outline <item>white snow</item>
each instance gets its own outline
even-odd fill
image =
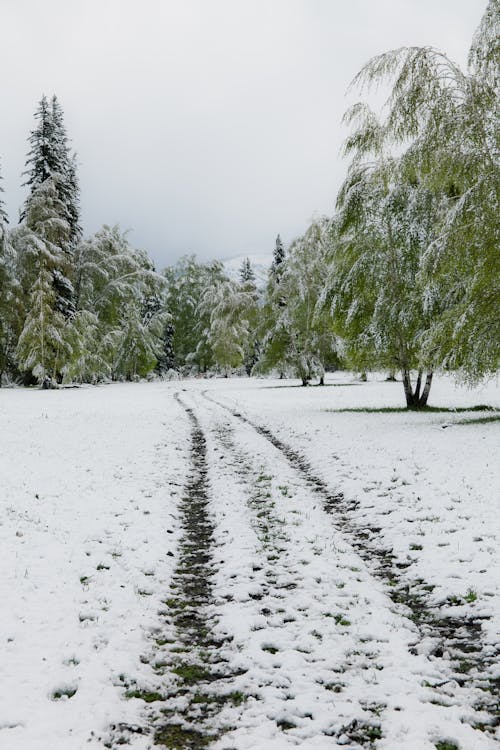
[[[349,513],[353,529],[381,528],[373,543],[392,550],[407,580],[422,579],[430,588],[427,601],[444,613],[484,616],[481,635],[486,649],[497,645],[500,626],[499,585],[500,421],[475,422],[489,415],[482,412],[353,412],[340,409],[394,407],[402,404],[402,386],[377,376],[360,385],[345,373],[328,377],[332,387],[299,388],[296,381],[226,379],[119,385],[51,391],[0,390],[0,418],[4,436],[0,462],[1,615],[0,620],[0,749],[71,750],[100,747],[112,736],[111,724],[151,725],[162,705],[124,697],[130,681],[160,691],[170,679],[156,674],[146,662],[154,657],[154,639],[165,626],[158,613],[169,592],[181,529],[176,505],[190,474],[190,422],[175,393],[193,410],[206,437],[210,509],[215,525],[213,602],[208,609],[215,634],[233,637],[219,649],[231,672],[230,687],[250,697],[239,706],[224,705],[214,725],[234,727],[213,746],[219,750],[361,747],[341,731],[354,721],[381,728],[382,738],[373,742],[378,750],[434,750],[437,741],[453,741],[462,750],[496,748],[494,736],[472,728],[477,689],[457,686],[448,659],[431,656],[432,644],[421,638],[405,607],[390,600],[387,583],[375,575],[375,566],[353,546],[354,537],[339,516],[325,511],[320,494],[268,439],[222,406],[264,427],[302,455],[331,490],[358,504]],[[500,408],[500,390],[496,382],[470,392],[443,378],[434,384],[430,404],[458,407],[486,404]],[[130,735],[130,745],[138,750],[152,747],[152,735]]]
[[[97,739],[87,744],[92,732],[98,737],[106,731],[110,722],[136,720],[136,709],[121,697],[119,674],[137,674],[148,630],[157,626],[157,610],[172,571],[175,539],[165,531],[177,528],[174,497],[186,474],[185,455],[177,449],[185,441],[188,427],[185,416],[162,385],[116,385],[108,387],[54,391],[0,390],[0,416],[4,437],[0,461],[0,534],[1,564],[0,589],[0,747],[5,749],[62,750],[103,746]],[[77,690],[72,698],[53,699],[54,692]]]

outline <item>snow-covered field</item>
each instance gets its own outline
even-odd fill
[[[4,437],[0,460],[1,615],[0,620],[0,749],[72,750],[109,746],[193,748],[276,750],[298,746],[308,750],[334,747],[421,750],[481,750],[496,747],[500,737],[492,719],[500,678],[499,658],[500,413],[463,410],[482,403],[500,409],[500,389],[496,383],[470,392],[443,378],[432,387],[431,404],[460,411],[391,412],[402,403],[402,386],[375,376],[362,385],[345,373],[328,377],[329,387],[300,388],[290,381],[227,379],[116,385],[48,391],[0,390],[0,418]]]

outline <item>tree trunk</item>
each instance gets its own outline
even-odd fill
[[[424,387],[422,394],[419,399],[418,406],[421,407],[426,407],[430,391],[433,377],[433,372],[428,370]]]
[[[324,386],[324,380],[325,376],[321,374],[318,385],[323,386]]]
[[[409,370],[403,369],[402,372],[402,379],[405,396],[407,408],[411,408],[414,404],[414,400],[412,387],[411,382],[411,375]]]
[[[423,371],[419,370],[414,391],[411,382],[411,374],[409,370],[402,369],[402,378],[407,408],[423,408],[426,406],[432,382],[433,375],[432,371],[427,372],[424,388],[421,394],[420,393]]]
[[[307,377],[303,377],[301,378],[302,382],[302,386],[304,387],[308,385],[308,381]]]
[[[421,369],[418,372],[417,379],[413,395],[414,404],[417,405],[420,397],[420,393],[422,380],[422,375],[423,373]]]

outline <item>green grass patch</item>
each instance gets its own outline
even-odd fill
[[[181,664],[173,669],[172,672],[180,678],[187,684],[195,684],[204,680],[210,679],[211,675],[209,671],[204,666],[193,664],[194,665],[185,664]]]
[[[153,691],[134,689],[135,690],[130,690],[125,693],[125,697],[128,699],[138,699],[142,700],[147,703],[151,703],[157,701],[163,701],[163,696],[159,692]]]
[[[171,724],[159,730],[155,735],[154,740],[155,745],[160,745],[170,750],[185,750],[188,748],[191,750],[200,750],[206,747],[218,738],[216,735],[205,735],[193,729],[187,728],[180,724]]]
[[[467,603],[472,603],[476,601],[478,597],[476,592],[472,589],[469,589],[466,594],[464,598]]]
[[[442,407],[436,406],[414,407],[349,407],[334,409],[327,409],[326,412],[343,413],[406,413],[410,411],[414,411],[420,413],[449,413],[492,412],[499,416],[486,417],[492,421],[500,419],[500,410],[494,407],[487,405],[481,404],[468,407]],[[460,424],[460,421],[455,424]]]
[[[493,416],[488,416],[471,419],[468,420],[466,419],[459,420],[454,423],[456,425],[477,425],[491,423],[500,421],[500,414]]]
[[[336,614],[334,617],[335,622],[337,625],[346,626],[346,627],[351,625],[351,622],[347,619],[341,614]]]
[[[170,638],[164,638],[160,637],[156,639],[155,638],[157,646],[161,647],[170,644],[175,643],[175,640]]]

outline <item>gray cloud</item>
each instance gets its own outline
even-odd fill
[[[79,156],[84,229],[89,234],[105,222],[132,229],[131,242],[149,251],[160,267],[191,251],[204,258],[271,251],[278,230],[287,241],[304,229],[313,213],[330,212],[346,167],[338,155],[345,134],[339,121],[349,101],[344,94],[351,78],[369,57],[386,49],[409,44],[429,44],[443,49],[463,65],[470,40],[487,0],[191,0],[16,0],[0,0],[2,113],[0,120],[0,149],[8,209],[14,224],[24,194],[20,186],[33,110],[42,93],[58,95],[65,112],[68,130]]]

